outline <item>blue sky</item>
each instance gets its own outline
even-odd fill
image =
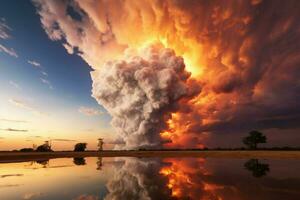
[[[0,129],[3,144],[1,150],[5,148],[20,148],[19,142],[13,143],[18,139],[22,140],[32,136],[41,136],[40,140],[47,139],[48,137],[68,140],[73,138],[73,132],[76,132],[76,139],[81,139],[90,142],[106,133],[111,131],[109,123],[110,119],[109,115],[105,113],[104,109],[91,97],[91,82],[90,73],[91,69],[79,56],[68,54],[60,42],[54,42],[50,40],[41,26],[40,19],[33,4],[29,1],[5,1],[0,8],[0,16],[2,23],[9,27],[4,30],[10,37],[0,39],[0,45],[11,51],[15,52],[15,56],[3,51],[0,52],[0,84],[1,92],[0,96],[1,100],[0,108]],[[37,119],[32,116],[35,111],[42,113],[44,128],[36,128]],[[80,130],[75,130],[71,125],[75,122],[81,124]],[[60,147],[69,148],[71,144],[57,145]],[[66,122],[65,126],[59,125],[65,120]],[[26,121],[26,123],[12,122],[13,121]],[[96,145],[92,141],[91,148]],[[16,106],[16,102],[23,105]],[[39,141],[27,141],[39,143]],[[90,110],[93,114],[89,113]]]

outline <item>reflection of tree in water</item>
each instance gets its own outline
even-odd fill
[[[30,169],[35,169],[44,168],[48,168],[49,166],[49,159],[41,159],[39,160],[34,160],[29,162],[28,165],[25,165],[26,169],[28,167]]]
[[[86,161],[85,158],[81,157],[74,157],[73,159],[73,163],[76,165],[86,165]]]
[[[49,159],[46,159],[42,160],[36,160],[35,162],[43,166],[43,168],[47,168],[49,165]]]
[[[247,161],[244,165],[247,170],[251,171],[253,176],[256,177],[260,177],[264,176],[270,171],[269,166],[269,165],[264,163],[260,163],[258,159],[251,159]]]
[[[28,166],[31,169],[48,168],[58,168],[70,167],[74,166],[69,164],[61,165],[54,165],[52,164],[56,162],[52,162],[50,165],[50,159],[38,159],[40,160],[35,160],[28,163],[30,164],[24,166]]]
[[[97,168],[95,169],[99,170],[102,170],[102,157],[98,157],[97,164]]]

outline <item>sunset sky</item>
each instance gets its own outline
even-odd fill
[[[33,143],[38,144],[50,139],[55,139],[58,141],[53,141],[54,148],[62,148],[69,149],[73,147],[74,141],[67,140],[76,140],[90,143],[89,147],[95,147],[96,141],[98,137],[110,137],[112,131],[109,124],[110,118],[103,108],[97,104],[95,100],[91,97],[91,79],[89,73],[91,69],[82,59],[75,55],[69,55],[60,44],[49,40],[41,25],[35,8],[30,1],[7,1],[2,3],[0,10],[1,15],[0,36],[0,86],[1,90],[0,97],[0,131],[1,135],[0,146],[0,150],[13,149],[17,149],[23,147],[31,147]],[[3,37],[5,32],[8,37]]]
[[[12,150],[39,144],[46,140],[51,140],[55,150],[72,149],[75,142],[88,142],[88,149],[95,149],[98,137],[104,137],[107,149],[120,144],[127,148],[135,148],[139,146],[192,148],[205,146],[212,147],[242,147],[241,139],[251,130],[257,129],[268,135],[268,146],[300,146],[300,79],[300,5],[298,1],[289,1],[283,5],[281,1],[207,1],[121,1],[27,1],[9,0],[1,2],[0,13],[0,150]]]

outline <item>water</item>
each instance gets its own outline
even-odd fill
[[[215,200],[283,200],[300,200],[300,160],[277,160],[269,159],[263,160],[204,158],[85,158],[71,159],[67,158],[44,160],[36,162],[10,163],[0,164],[0,200],[38,199],[51,200],[56,199],[63,200],[67,199],[82,200],[111,199],[117,200],[136,199],[156,199],[160,200],[169,199]]]

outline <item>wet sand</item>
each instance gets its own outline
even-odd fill
[[[205,151],[193,151],[189,150],[175,151],[174,150],[170,151],[163,151],[102,151],[100,152],[96,151],[76,152],[68,151],[46,152],[0,152],[0,163],[13,162],[18,162],[38,160],[58,158],[75,157],[201,157],[224,158],[256,158],[265,159],[269,158],[276,159],[300,159],[300,151],[262,151],[258,150],[254,151],[228,151],[224,150],[216,151],[211,150]]]

